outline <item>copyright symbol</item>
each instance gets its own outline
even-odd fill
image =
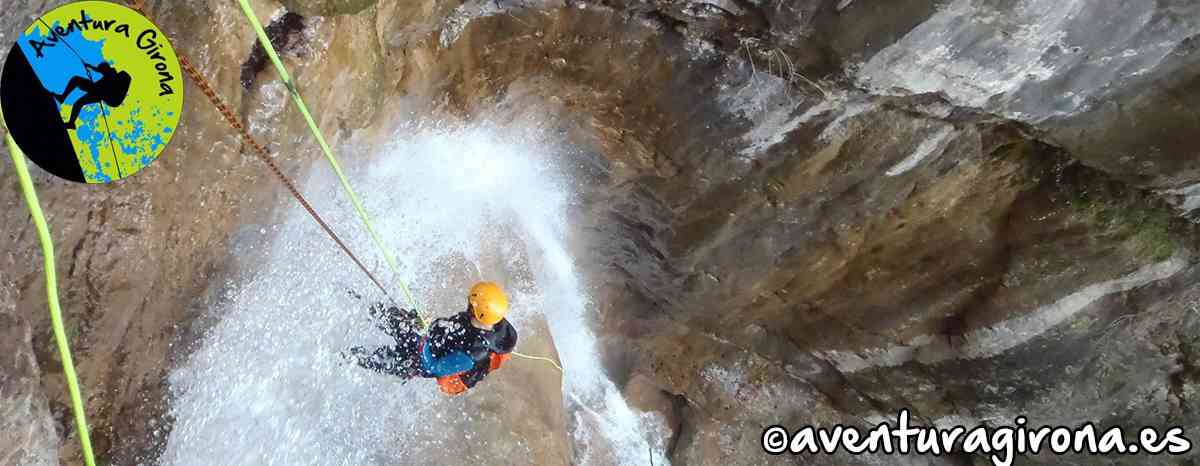
[[[765,429],[762,435],[761,440],[762,448],[767,454],[778,455],[785,452],[788,444],[788,431],[783,427],[776,424]]]

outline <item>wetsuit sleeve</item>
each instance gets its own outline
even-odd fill
[[[405,378],[411,377],[412,373],[405,364],[404,355],[391,347],[384,347],[378,348],[372,352],[368,352],[365,348],[359,347],[350,348],[350,357],[358,366],[383,374],[397,376]]]
[[[505,336],[501,341],[497,353],[504,354],[510,353],[514,350],[517,343],[518,335],[515,328],[506,320],[504,321],[505,329]]]

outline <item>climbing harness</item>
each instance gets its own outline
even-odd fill
[[[71,353],[63,322],[57,290],[57,281],[54,254],[54,248],[49,228],[43,213],[25,161],[25,157],[8,131],[5,124],[7,146],[19,180],[19,184],[38,234],[44,260],[45,283],[52,328],[61,359],[82,452],[86,466],[94,466],[95,462],[83,403]]]

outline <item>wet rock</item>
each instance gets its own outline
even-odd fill
[[[830,0],[771,5],[748,2],[420,2],[416,5],[361,2],[285,2],[289,11],[313,16],[285,58],[327,135],[383,142],[398,120],[424,114],[511,118],[533,116],[580,148],[576,172],[582,205],[574,218],[579,264],[598,291],[599,325],[612,374],[635,406],[662,417],[665,449],[677,464],[761,464],[757,441],[763,425],[865,424],[910,407],[922,423],[976,425],[1022,414],[1046,424],[1197,425],[1196,233],[1157,190],[1173,189],[1176,205],[1195,207],[1197,104],[1196,6],[1186,1],[1103,5],[1072,1],[915,0],[893,3]],[[88,317],[78,340],[103,445],[121,460],[152,450],[143,420],[162,416],[162,373],[182,356],[168,349],[177,325],[196,318],[187,307],[221,274],[231,235],[243,224],[264,224],[283,199],[191,85],[186,121],[161,161],[120,189],[84,191],[36,173],[55,226],[62,230],[65,298],[72,322]],[[228,1],[161,5],[164,27],[293,173],[317,158],[301,121],[269,71],[243,93],[237,66],[249,57],[255,40]],[[46,346],[47,324],[34,305],[41,297],[32,234],[7,226],[0,241],[37,349]],[[543,403],[526,400],[507,408],[471,399],[496,419],[539,413],[528,429],[571,429],[589,421],[585,412],[558,419],[564,401],[547,375],[512,371],[544,395]],[[815,464],[970,463],[972,459],[839,456],[805,458]],[[570,452],[548,446],[539,463],[615,457],[601,444]],[[0,192],[5,225],[25,224],[18,194]],[[1107,458],[1042,456],[1031,462],[1094,464]],[[56,374],[46,374],[47,397],[61,401]],[[266,20],[283,14],[277,4],[255,4]],[[1158,464],[1147,456],[1120,458],[1122,464]],[[538,432],[549,446],[566,441],[555,432]],[[134,281],[132,270],[158,278]]]
[[[39,381],[41,371],[33,352],[30,327],[26,321],[16,313],[12,290],[9,284],[4,283],[0,285],[0,354],[5,355],[0,360],[0,465],[13,466],[48,466],[58,464],[58,451],[59,439],[56,433],[53,419]]]
[[[279,0],[289,10],[303,15],[322,16],[345,15],[350,15],[358,13],[370,7],[376,3],[376,0]]]
[[[868,87],[885,92],[944,92],[958,105],[982,108],[1039,126],[1053,140],[1069,148],[1075,157],[1143,186],[1176,187],[1195,182],[1198,172],[1192,149],[1182,136],[1200,130],[1200,122],[1194,113],[1200,59],[1195,40],[1200,31],[1200,6],[1187,2],[1141,3],[1136,5],[1095,8],[1086,2],[1026,0],[1018,2],[961,0],[949,2],[903,37],[869,58],[855,76]]]
[[[659,387],[650,376],[636,374],[626,383],[622,393],[628,402],[630,406],[646,413],[655,413],[655,419],[650,423],[654,436],[662,440],[659,448],[668,451],[677,442],[682,419],[682,414],[686,401],[683,397],[675,396]]]
[[[687,421],[674,457],[681,461],[729,461],[739,439],[721,435],[727,425],[768,425],[784,419],[799,425],[894,415],[900,407],[916,407],[928,419],[980,420],[993,414],[986,393],[1025,393],[1055,401],[1061,391],[1044,382],[1068,376],[1045,371],[1064,362],[1049,354],[1096,355],[1058,333],[1060,328],[1079,328],[1093,340],[1109,310],[1102,304],[1148,286],[1179,290],[1176,280],[1186,273],[1191,231],[1155,194],[1126,186],[1119,177],[1075,164],[1066,153],[1038,141],[1029,127],[972,110],[944,96],[883,97],[853,93],[805,93],[734,58],[715,66],[701,58],[655,61],[625,43],[611,43],[649,76],[671,76],[692,86],[661,94],[639,84],[588,82],[589,55],[583,52],[565,66],[547,65],[559,79],[581,79],[613,94],[564,94],[573,108],[594,113],[612,172],[637,185],[599,193],[611,203],[598,217],[620,220],[596,223],[597,261],[611,269],[612,288],[638,294],[604,319],[633,343],[641,364],[615,364],[655,375],[660,385],[693,401],[699,414]],[[572,35],[585,36],[601,12],[563,13]],[[503,27],[485,20],[466,30],[462,38],[478,46]],[[1158,370],[1135,390],[1162,391],[1171,375]],[[1078,419],[1068,410],[1038,406],[1048,423]],[[1005,375],[1017,362],[1044,376],[1042,380]],[[1090,381],[1105,386],[1124,384],[1119,377],[1092,372]],[[895,374],[899,379],[861,378],[876,372]],[[640,151],[630,139],[657,142]],[[962,377],[963,385],[947,384],[944,377]],[[1152,359],[1139,359],[1149,368],[1163,366]],[[794,411],[770,411],[774,405],[793,407]],[[671,178],[658,171],[670,164]],[[1096,402],[1096,414],[1110,405]]]
[[[294,47],[299,40],[299,34],[304,26],[303,16],[293,12],[289,12],[271,22],[264,30],[276,53],[285,53]],[[266,50],[260,42],[256,42],[250,55],[241,66],[241,83],[243,88],[249,89],[254,82],[257,74],[270,65]]]

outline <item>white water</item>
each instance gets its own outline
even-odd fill
[[[445,398],[430,380],[416,379],[402,386],[397,379],[338,364],[337,351],[356,344],[384,344],[390,341],[366,321],[365,303],[348,296],[348,287],[377,300],[380,295],[298,206],[290,209],[283,224],[260,235],[263,262],[245,278],[229,284],[221,304],[208,311],[219,319],[187,361],[170,375],[174,426],[159,462],[165,465],[336,465],[432,463],[455,459],[481,464],[526,464],[534,459],[520,456],[538,450],[537,435],[517,431],[515,420],[480,414],[476,408],[498,395],[498,384],[525,384],[496,373],[463,398]],[[650,439],[643,426],[650,418],[629,408],[615,387],[599,369],[595,338],[585,321],[594,308],[564,240],[571,234],[566,215],[574,186],[557,165],[570,161],[571,151],[546,141],[537,130],[466,128],[405,128],[391,146],[378,149],[369,170],[351,170],[349,176],[424,307],[441,316],[462,310],[464,288],[481,275],[509,288],[514,310],[509,317],[522,335],[518,346],[540,337],[533,323],[546,318],[566,372],[562,387],[572,430],[563,437],[574,441],[575,461],[585,463],[649,464],[666,464],[660,438]],[[302,189],[384,281],[391,279],[325,164],[320,162]],[[543,364],[516,359],[508,364]]]

